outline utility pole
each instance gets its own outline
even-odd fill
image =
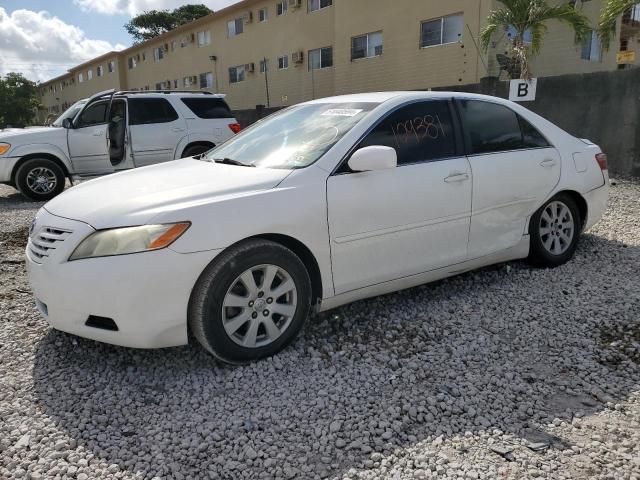
[[[267,108],[271,107],[270,106],[269,81],[268,83],[268,65],[266,57],[264,57],[263,60],[264,69],[265,81],[267,104]]]

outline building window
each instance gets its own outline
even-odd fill
[[[136,57],[129,57],[128,60],[128,68],[131,69],[135,68],[137,66],[137,62],[135,58]]]
[[[327,68],[333,66],[333,56],[332,47],[328,47],[309,51],[309,70],[314,70],[318,69]]]
[[[183,86],[186,88],[190,88],[193,84],[191,75],[186,77],[183,77]]]
[[[311,12],[319,10],[328,7],[332,5],[332,0],[308,0],[308,11]]]
[[[244,27],[243,18],[241,17],[234,20],[229,21],[227,25],[228,27],[228,37],[233,37],[243,33],[243,25]]]
[[[241,82],[245,80],[245,65],[238,66],[229,68],[229,83],[231,84]]]
[[[462,36],[464,23],[462,14],[456,14],[437,19],[421,22],[421,47],[425,47],[444,44],[453,43],[460,41]]]
[[[90,68],[87,72],[87,80],[91,80],[93,77],[93,72]]]
[[[84,82],[84,77],[83,73],[79,73],[78,76],[78,82],[80,83]]]
[[[268,10],[267,8],[264,8],[260,9],[258,13],[259,13],[258,18],[259,16],[259,22],[264,22],[267,20],[268,16]]]
[[[259,65],[260,71],[260,73],[264,73],[268,71],[268,60],[263,60],[265,59],[261,60]]]
[[[155,85],[155,89],[158,90],[162,90],[164,89],[163,84],[164,83],[156,83]]]
[[[289,59],[288,55],[286,55],[278,57],[278,68],[281,69],[287,69],[289,65]]]
[[[146,61],[146,52],[142,52],[142,61]]]
[[[383,43],[383,37],[382,32],[376,32],[352,38],[352,44],[351,59],[353,60],[362,58],[366,58],[378,56],[382,55]]]
[[[281,1],[276,3],[276,15],[278,16],[282,15],[287,12],[288,8],[288,4],[287,1]]]
[[[104,72],[104,69],[102,65],[101,65],[96,68],[97,76],[99,77],[103,76]]]
[[[164,57],[164,48],[162,47],[156,47],[158,48],[154,48],[153,52],[154,56],[154,59],[156,62],[162,60]]]
[[[585,39],[582,44],[581,58],[589,61],[596,62],[600,62],[602,59],[602,49],[600,41],[598,36],[596,32],[592,31]]]
[[[180,80],[177,79],[173,80],[173,85],[174,89],[177,89],[179,86],[179,81]]]
[[[530,29],[526,29],[523,35],[523,43],[528,44],[532,43],[532,33]],[[507,29],[507,35],[512,42],[515,38],[516,34],[517,33],[515,27],[511,26],[510,25]]]
[[[171,50],[172,52],[176,50],[177,46],[177,42],[176,40],[172,40],[170,46],[171,44]]]
[[[108,67],[108,71],[109,73],[113,73],[115,69],[115,61],[111,60],[113,61],[109,61],[107,65]]]
[[[189,36],[185,36],[180,39],[180,47],[183,48],[187,46],[190,42],[190,38]]]
[[[197,33],[198,48],[203,46],[208,45],[212,42],[211,41],[210,30],[205,30],[207,31],[201,31]]]
[[[201,89],[204,88],[212,88],[213,86],[213,76],[212,72],[207,72],[199,75],[199,85]]]

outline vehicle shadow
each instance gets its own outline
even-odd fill
[[[78,444],[109,464],[117,464],[124,470],[144,475],[204,477],[211,471],[212,478],[257,478],[268,473],[275,477],[341,477],[353,468],[379,465],[380,456],[425,440],[436,441],[471,432],[502,432],[564,450],[572,443],[549,432],[545,426],[557,419],[570,422],[576,416],[588,416],[625,399],[638,385],[640,375],[629,375],[631,365],[636,373],[639,359],[624,348],[624,332],[639,327],[640,277],[632,274],[640,263],[640,248],[586,234],[573,261],[555,270],[534,269],[521,262],[496,266],[394,294],[362,301],[314,317],[297,343],[274,358],[243,367],[222,366],[197,346],[153,351],[132,350],[100,344],[51,330],[39,343],[32,374],[37,405]]]

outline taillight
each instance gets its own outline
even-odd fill
[[[607,170],[607,155],[603,153],[599,153],[595,155],[595,158],[601,170]]]
[[[227,125],[229,126],[229,127],[233,132],[235,134],[239,133],[241,130],[241,125],[238,123],[232,123]]]

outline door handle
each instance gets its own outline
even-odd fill
[[[469,175],[466,173],[453,173],[448,176],[448,177],[444,178],[445,183],[453,183],[466,181],[469,179]]]
[[[104,130],[94,130],[93,135],[94,136],[100,136],[104,134]]]
[[[556,164],[556,160],[554,159],[545,159],[539,164],[543,167],[551,167],[555,165]]]

